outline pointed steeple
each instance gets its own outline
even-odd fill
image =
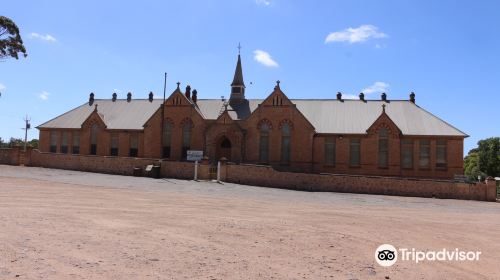
[[[238,54],[238,58],[236,67],[233,80],[231,84],[231,91],[230,100],[228,100],[232,103],[245,100],[245,84],[244,84],[242,68],[241,61],[241,57],[239,53]],[[241,47],[239,44],[238,48],[240,51]]]
[[[233,86],[241,86],[245,87],[243,77],[241,62],[241,58],[239,54],[238,53],[238,58],[236,67],[232,84],[230,85]]]

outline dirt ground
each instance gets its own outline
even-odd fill
[[[232,184],[129,177],[50,169],[0,166],[0,279],[500,279],[500,203],[349,194],[300,192]],[[381,267],[375,261],[375,249],[386,242],[398,248],[415,248],[419,250],[456,249],[482,252],[479,261],[426,261],[419,263],[398,260],[393,267]]]

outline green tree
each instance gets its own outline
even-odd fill
[[[493,137],[486,139],[478,141],[478,147],[469,151],[468,155],[464,158],[464,173],[472,179],[476,179],[479,174],[483,177],[487,176],[500,177],[500,137]]]
[[[479,162],[480,170],[491,176],[497,177],[500,176],[500,137],[492,137],[478,142],[478,150]]]
[[[478,175],[485,179],[486,175],[486,174],[479,169],[479,163],[478,165],[479,159],[477,149],[473,149],[477,151],[475,151],[471,150],[464,160],[464,173],[470,180],[475,181],[478,179]]]
[[[18,146],[22,146],[24,145],[24,141],[23,140],[19,138],[15,138],[11,137],[9,142],[8,146],[12,148],[13,147]]]
[[[27,53],[20,35],[19,30],[16,24],[10,19],[4,16],[0,16],[0,59],[5,59],[11,57],[18,59],[18,53],[22,53],[25,58]]]
[[[30,146],[34,148],[32,149],[38,149],[39,145],[39,140],[37,139],[33,139],[29,141],[28,144]]]

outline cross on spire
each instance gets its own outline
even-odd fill
[[[237,46],[238,50],[238,55],[240,55],[241,48],[242,48],[240,43],[238,43],[238,48]]]
[[[180,86],[180,82],[175,83],[177,84],[177,87],[179,90]]]
[[[382,105],[383,112],[385,112],[385,108],[386,106],[387,105],[383,104]]]

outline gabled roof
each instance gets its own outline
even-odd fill
[[[317,133],[356,134],[366,134],[367,129],[375,122],[382,112],[382,104],[386,105],[386,113],[401,131],[403,135],[420,135],[453,136],[468,137],[466,134],[415,104],[406,100],[394,100],[390,101],[368,100],[366,102],[358,100],[312,99],[289,99],[315,128]],[[162,104],[162,100],[147,100],[134,99],[130,102],[123,100],[113,101],[96,99],[93,104],[98,104],[98,112],[104,115],[104,121],[109,129],[142,129],[145,123]],[[39,126],[39,128],[80,128],[85,119],[93,112],[94,108],[86,103],[58,117]],[[249,117],[252,112],[256,110],[262,99],[250,99],[238,104],[228,104],[228,113],[233,120],[243,120]],[[205,119],[216,120],[224,103],[218,99],[198,99],[197,106]]]
[[[80,128],[83,123],[90,115],[94,110],[96,103],[98,106],[98,112],[104,116],[103,119],[108,129],[143,129],[144,124],[162,104],[162,100],[154,100],[151,102],[146,99],[134,99],[129,102],[125,99],[118,99],[114,102],[108,99],[95,99],[91,107],[86,103],[51,120],[38,126],[38,128],[72,128],[70,129]]]
[[[425,135],[458,136],[467,136],[466,134],[411,102],[405,100],[397,101],[393,100],[388,103],[384,101],[372,100],[365,101],[355,100],[291,100],[297,107],[316,128],[316,132],[323,133],[364,134],[371,125],[380,115],[382,111],[382,104],[386,104],[386,113],[401,131],[403,135]]]

